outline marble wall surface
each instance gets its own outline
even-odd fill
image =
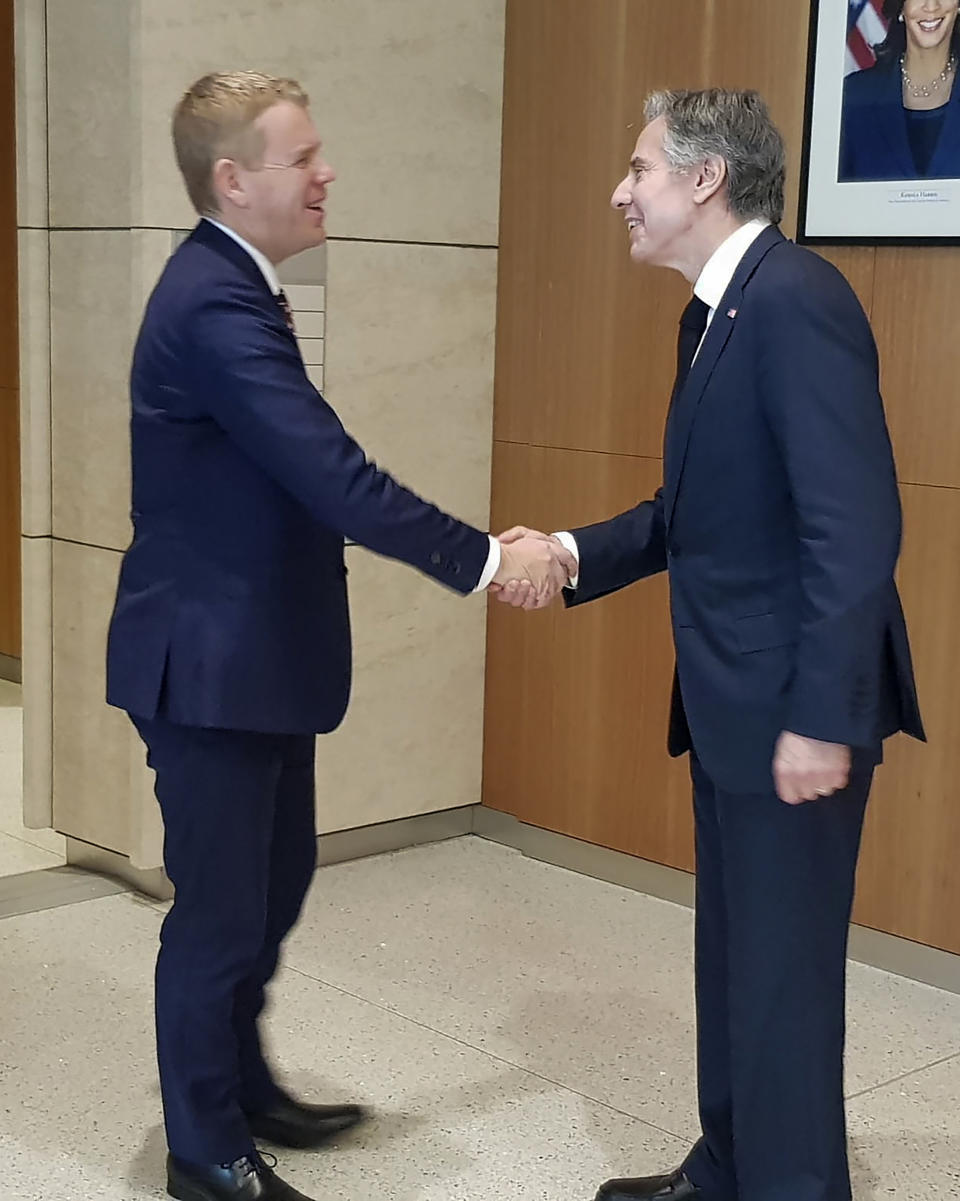
[[[120,555],[130,535],[127,370],[142,307],[177,235],[194,222],[175,168],[169,137],[170,112],[183,88],[207,70],[254,67],[299,78],[311,93],[315,118],[339,177],[330,189],[329,230],[322,359],[324,392],[373,457],[418,491],[465,518],[485,527],[489,502],[504,17],[503,0],[125,0],[17,0],[21,350],[23,383],[25,803],[28,820],[124,854],[145,868],[159,862],[160,838],[141,748],[125,718],[103,705],[104,638]],[[407,569],[351,548],[350,588],[356,643],[356,681],[352,708],[342,730],[318,744],[318,802],[321,829],[336,830],[477,802],[480,796],[485,600],[453,596]]]

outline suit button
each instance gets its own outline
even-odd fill
[[[433,552],[430,557],[430,561],[433,566],[439,567],[442,562],[442,555],[438,552]]]

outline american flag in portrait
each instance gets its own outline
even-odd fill
[[[868,68],[874,64],[875,56],[872,47],[884,41],[889,23],[882,14],[883,0],[848,0],[847,44],[845,74]]]

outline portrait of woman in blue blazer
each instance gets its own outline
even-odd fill
[[[886,39],[875,50],[878,59],[874,66],[847,76],[844,86],[838,182],[937,179],[960,179],[960,89],[956,84],[960,54],[960,0],[884,0],[884,15],[891,21]]]

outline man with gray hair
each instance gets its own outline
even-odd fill
[[[830,264],[782,236],[784,147],[762,100],[753,92],[708,91],[655,93],[626,174],[611,200],[624,217],[633,261],[678,269],[694,287],[679,330],[677,375],[666,425],[663,486],[652,499],[602,523],[552,536],[577,555],[579,570],[565,596],[570,606],[594,600],[658,572],[669,571],[677,663],[669,733],[671,754],[690,753],[695,808],[697,864],[696,979],[701,1137],[678,1172],[608,1181],[597,1201],[846,1201],[850,1198],[843,1097],[845,953],[859,843],[868,793],[884,739],[899,730],[923,739],[905,626],[894,577],[902,531],[897,480],[878,384],[877,355],[869,324],[850,286]],[[529,609],[544,604],[522,585],[508,585],[499,599]],[[535,532],[519,526],[500,537],[507,542]]]

